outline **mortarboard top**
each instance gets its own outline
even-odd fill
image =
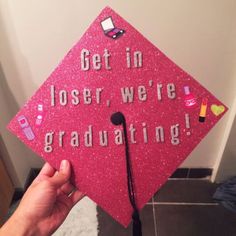
[[[111,116],[120,112],[125,116],[131,168],[137,208],[141,209],[212,128],[227,110],[226,106],[188,74],[179,67],[134,28],[110,8],[106,7],[90,26],[79,41],[72,48],[43,84],[15,116],[8,126],[9,130],[46,161],[54,167],[59,168],[60,161],[67,158],[73,166],[73,183],[125,227],[130,223],[133,209],[130,203],[127,185],[127,166],[124,131],[121,123],[116,125],[111,122]],[[113,28],[103,31],[102,22],[111,18]]]

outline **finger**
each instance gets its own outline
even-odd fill
[[[70,194],[74,191],[75,187],[70,183],[68,182],[63,185],[62,186],[60,189],[60,193],[61,191],[62,193],[68,195]]]
[[[60,187],[68,181],[70,177],[71,173],[70,163],[66,160],[63,160],[61,163],[60,168],[58,172],[58,174],[56,174],[51,178],[50,179],[51,183],[56,187]]]
[[[37,177],[35,178],[34,182],[37,182],[44,179],[48,177],[52,177],[55,173],[56,171],[49,163],[45,163],[43,167]]]
[[[47,162],[46,162],[40,172],[39,175],[45,175],[49,177],[53,176],[56,170]]]
[[[78,190],[77,190],[75,191],[70,195],[70,199],[72,200],[73,206],[82,199],[82,198],[86,195]]]

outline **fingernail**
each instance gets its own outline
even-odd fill
[[[63,171],[68,167],[68,161],[66,160],[62,160],[61,164],[60,165],[60,170]]]

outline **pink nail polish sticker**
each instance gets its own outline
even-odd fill
[[[30,141],[34,139],[35,137],[34,133],[33,133],[32,129],[29,124],[27,118],[23,115],[22,115],[17,118],[18,122],[21,127],[23,132],[28,140],[30,140]]]
[[[185,100],[184,98],[185,106],[190,107],[194,106],[196,103],[196,97],[191,93],[190,92],[189,86],[184,86]]]

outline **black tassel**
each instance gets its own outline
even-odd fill
[[[140,219],[138,210],[136,205],[135,196],[134,186],[132,173],[131,166],[130,156],[129,151],[128,138],[126,124],[125,116],[120,112],[115,112],[111,117],[111,122],[115,125],[123,125],[124,136],[125,140],[125,149],[126,157],[127,177],[127,184],[128,188],[129,198],[131,205],[132,206],[134,211],[132,215],[133,223],[133,236],[142,236],[142,225]]]
[[[142,226],[139,215],[138,211],[134,211],[133,216],[132,214],[133,224],[133,236],[142,236]]]

